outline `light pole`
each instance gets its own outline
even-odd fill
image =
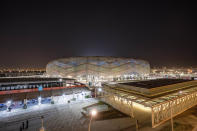
[[[41,126],[40,131],[45,131],[43,124],[43,118],[45,117],[41,116],[41,122],[42,128]]]
[[[6,105],[7,107],[7,111],[11,111],[11,108],[10,107],[12,103],[10,99],[9,101],[7,101]]]
[[[99,87],[98,89],[95,85],[95,99],[97,96],[97,89],[98,91],[98,92],[102,92],[102,88]]]
[[[131,117],[135,120],[136,126],[136,131],[138,131],[139,126],[138,125],[138,121],[135,117],[134,115],[134,111],[133,102],[131,102],[131,107],[130,105],[131,109]]]
[[[89,121],[88,131],[90,131],[92,118],[95,116],[96,116],[97,112],[94,108],[90,113],[90,123]]]
[[[39,95],[38,100],[38,105],[41,105],[41,101],[42,99]]]
[[[95,85],[95,99],[97,94],[97,89]]]
[[[173,123],[174,125],[173,121],[173,117],[172,106],[172,102],[170,105],[170,110],[171,122],[171,130],[174,131],[174,130]]]
[[[102,92],[102,88],[98,88],[98,91],[101,92]]]

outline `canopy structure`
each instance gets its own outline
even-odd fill
[[[158,126],[173,117],[181,113],[197,104],[197,81],[186,80],[168,79],[163,79],[161,80],[156,80],[137,82],[130,83],[112,84],[103,84],[102,96],[102,100],[111,105],[122,112],[132,116],[141,122],[149,123],[153,128]]]

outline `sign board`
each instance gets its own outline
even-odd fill
[[[40,85],[38,89],[38,91],[42,91],[43,89],[42,85]]]

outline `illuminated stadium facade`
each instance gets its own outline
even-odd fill
[[[129,58],[108,57],[100,57],[95,56],[91,57],[72,57],[55,60],[47,64],[46,71],[47,75],[52,76],[58,76],[77,79],[79,81],[87,84],[90,83],[96,85],[102,81],[111,81],[115,78],[128,77],[143,77],[148,74],[150,73],[150,66],[148,62],[147,61]]]

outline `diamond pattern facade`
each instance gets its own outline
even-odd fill
[[[51,76],[56,76],[69,77],[77,79],[86,79],[87,81],[87,77],[90,77],[94,79],[99,78],[97,79],[102,79],[107,80],[115,77],[119,77],[125,75],[137,74],[137,75],[141,76],[145,74],[149,74],[150,70],[150,66],[148,62],[147,61],[129,58],[106,57],[100,57],[95,56],[91,57],[72,57],[55,60],[47,64],[46,70],[47,74]]]

